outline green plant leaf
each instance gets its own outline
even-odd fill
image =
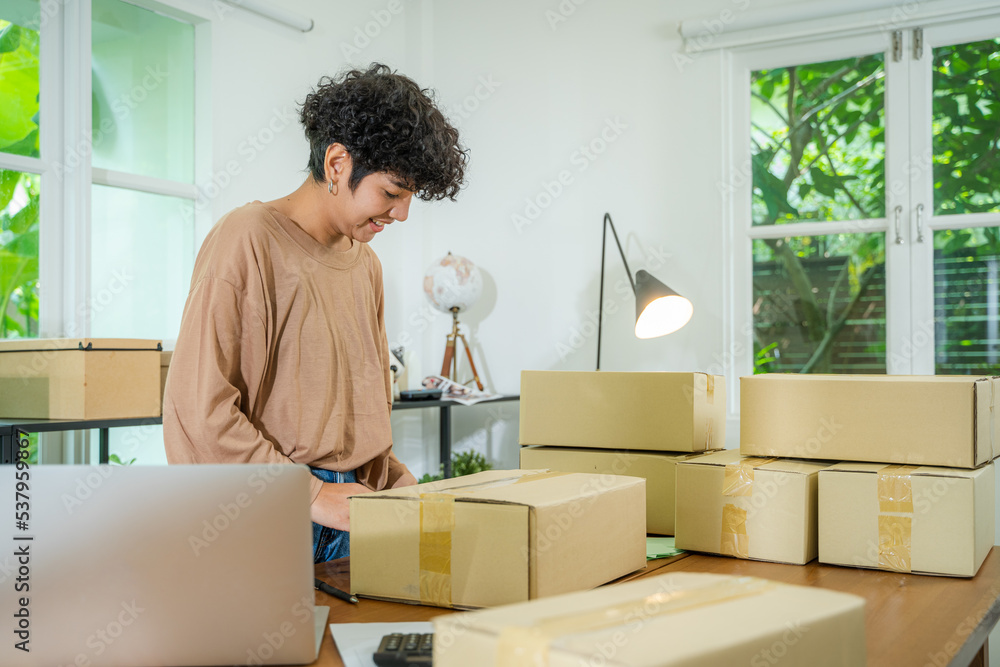
[[[10,153],[9,147],[17,145],[39,127],[31,120],[39,111],[39,75],[37,47],[33,53],[24,47],[27,40],[19,40],[21,43],[18,48],[0,55],[0,150]]]
[[[7,146],[3,148],[3,152],[19,155],[26,155],[30,156],[39,154],[39,132],[37,127],[21,140]],[[33,118],[31,123],[37,123]]]
[[[3,246],[5,251],[17,256],[24,258],[37,260],[39,253],[39,237],[37,224],[30,229],[20,234],[15,234],[14,239]]]
[[[37,226],[39,219],[39,214],[40,202],[38,196],[32,196],[24,207],[10,218],[7,228],[16,235],[22,234],[28,232],[33,226]],[[37,236],[37,228],[35,232]]]
[[[0,211],[6,208],[13,196],[17,184],[21,177],[21,173],[16,171],[0,169]]]
[[[947,242],[942,250],[944,255],[954,255],[966,247],[972,235],[967,231],[958,231]]]
[[[21,39],[21,27],[14,24],[8,24],[0,33],[0,54],[6,53],[14,51],[19,47]]]

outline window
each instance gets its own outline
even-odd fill
[[[1000,342],[998,306],[1000,302],[998,268],[1000,261],[1000,178],[1000,38],[931,47],[932,97],[931,113],[933,157],[933,216],[929,218],[925,239],[933,249],[933,271],[935,344],[934,373],[946,374],[997,374],[1000,370]],[[940,31],[940,40],[946,42],[958,36],[952,29]],[[965,227],[965,220],[982,225]]]
[[[212,13],[187,7],[183,12],[154,0],[83,0],[71,3],[41,3],[36,0],[20,0],[0,7],[0,338],[46,336],[176,338],[196,251],[195,225],[206,225],[207,211],[193,206],[198,193],[195,184],[210,162],[208,141],[196,144],[197,119],[206,118],[207,86],[196,84],[208,71],[208,33]],[[141,464],[161,461],[159,428],[115,430],[111,446],[125,461],[137,455]],[[87,452],[75,441],[54,449],[74,453],[75,460],[88,460]]]
[[[755,372],[885,372],[885,251],[883,233],[857,233],[859,222],[885,218],[885,71],[882,53],[860,57],[755,71],[751,73],[752,225],[767,229],[769,235],[752,240]],[[798,236],[794,225],[804,222],[832,222],[831,234]]]
[[[995,8],[963,21],[958,7],[946,23],[934,24],[915,15],[861,27],[857,17],[843,30],[831,24],[831,38],[816,38],[814,21],[797,34],[793,25],[786,39],[748,40],[730,51],[731,153],[728,166],[731,204],[731,328],[728,337],[739,363],[734,375],[768,372],[1000,374],[1000,51],[1000,12]]]
[[[91,247],[90,302],[91,334],[99,337],[176,339],[196,251],[193,216],[181,214],[197,193],[194,187],[195,52],[194,26],[118,0],[92,0],[92,76],[93,186],[91,192]]]

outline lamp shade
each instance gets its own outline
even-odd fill
[[[690,319],[693,313],[693,306],[689,300],[677,293],[644,270],[638,270],[635,277],[636,313],[635,334],[637,338],[644,339],[653,338],[671,333],[683,327]]]

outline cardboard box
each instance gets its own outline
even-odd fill
[[[994,459],[1000,451],[1000,420],[996,416],[996,404],[1000,402],[1000,378],[940,376],[892,376],[772,374],[741,378],[741,452],[746,456],[767,456],[974,468]]]
[[[162,351],[160,354],[160,393],[161,415],[165,386],[170,363],[172,359],[173,351]]]
[[[993,545],[995,525],[994,463],[973,470],[860,463],[840,463],[819,473],[819,560],[824,563],[915,573],[971,577],[976,574]]]
[[[356,496],[350,499],[351,535],[351,592],[368,597],[455,608],[489,607],[591,588],[645,567],[645,482],[639,478],[521,470],[484,472],[473,475]]]
[[[547,468],[555,471],[621,475],[640,477],[646,480],[646,532],[651,534],[674,535],[675,517],[675,469],[678,462],[701,456],[703,454],[623,451],[553,447],[523,447],[520,451],[520,468],[525,469]]]
[[[434,667],[479,667],[615,665],[621,667],[706,667],[779,664],[783,667],[862,667],[866,662],[864,600],[858,596],[817,588],[788,585],[756,578],[694,573],[672,573],[562,596],[475,612],[434,617]]]
[[[726,450],[677,463],[677,498],[675,544],[677,548],[749,559],[798,564],[806,564],[817,556],[817,473],[829,465],[824,463],[784,459],[742,458],[738,450]]]
[[[0,417],[30,419],[107,419],[157,417],[161,414],[159,384],[160,341],[131,339],[18,339],[0,342]]]
[[[521,371],[520,445],[532,445],[683,452],[696,452],[722,448],[725,441],[725,377],[700,373],[624,372]]]

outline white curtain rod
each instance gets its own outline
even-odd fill
[[[292,12],[278,8],[257,0],[224,0],[227,4],[244,9],[302,32],[310,32],[314,26],[314,22],[311,18]]]
[[[839,0],[835,2],[813,2],[758,9],[751,7],[751,0],[734,0],[717,14],[681,21],[679,28],[686,51],[701,51],[775,42],[821,34],[870,32],[919,26],[922,21],[982,17],[1000,13],[1000,4],[995,0]]]

